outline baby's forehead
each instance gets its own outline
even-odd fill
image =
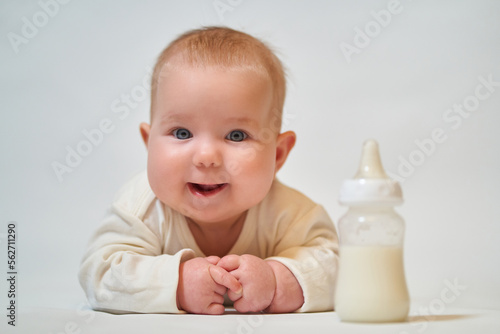
[[[242,67],[231,68],[214,66],[174,66],[165,65],[158,77],[157,88],[156,101],[165,103],[172,99],[178,101],[177,97],[182,96],[195,99],[202,98],[209,99],[219,97],[230,100],[238,97],[250,103],[257,99],[265,99],[270,98],[272,103],[273,98],[273,83],[269,76],[265,75],[258,71]],[[191,102],[184,99],[185,103]]]
[[[169,61],[164,63],[159,72],[157,77],[155,93],[152,97],[154,107],[151,108],[151,121],[159,111],[157,109],[161,100],[165,101],[165,94],[168,95],[179,89],[177,84],[179,77],[185,76],[190,77],[195,80],[197,75],[203,75],[205,79],[213,76],[214,81],[222,75],[234,73],[237,80],[241,80],[243,86],[246,86],[250,80],[263,89],[268,89],[271,94],[271,108],[265,117],[273,123],[277,123],[277,128],[280,128],[281,122],[281,114],[280,109],[276,107],[277,103],[276,98],[276,89],[275,84],[266,69],[258,66],[252,66],[239,64],[234,66],[220,66],[211,64],[207,65],[203,64],[188,64],[184,62],[173,62]],[[182,94],[183,90],[178,93]]]
[[[157,100],[165,94],[169,94],[173,90],[181,94],[185,91],[179,91],[180,82],[192,81],[193,85],[201,81],[209,83],[205,86],[207,90],[214,88],[211,84],[221,81],[221,78],[230,78],[227,82],[227,91],[231,91],[232,85],[237,85],[258,87],[262,91],[266,90],[272,93],[275,91],[272,80],[265,72],[251,68],[241,66],[237,67],[203,66],[181,65],[173,66],[169,64],[165,64],[158,76],[156,84],[156,96],[152,96]]]
[[[273,92],[271,80],[252,71],[244,70],[231,71],[226,69],[214,68],[202,68],[185,67],[165,70],[160,78],[156,103],[157,109],[154,113],[157,120],[164,124],[177,123],[186,123],[200,117],[199,112],[209,110],[213,106],[221,112],[218,116],[221,120],[257,124],[261,126],[270,122],[279,122],[280,114],[277,108],[273,108]],[[239,116],[239,112],[246,113],[246,117]],[[237,81],[241,79],[241,84]]]
[[[248,75],[249,77],[257,75],[266,81],[272,82],[271,77],[264,66],[259,65],[258,63],[252,64],[245,64],[223,65],[207,63],[208,64],[200,63],[191,64],[184,62],[179,62],[174,60],[165,62],[161,67],[158,77],[159,82],[168,78],[172,73],[181,74],[186,74],[196,72],[202,72],[205,74],[213,75],[215,77],[225,73],[234,73]]]

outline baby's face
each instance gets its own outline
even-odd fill
[[[276,146],[278,131],[271,128],[272,88],[270,81],[250,71],[223,71],[211,68],[202,69],[186,67],[181,70],[170,70],[162,77],[157,90],[156,105],[151,125],[146,136],[148,149],[148,177],[154,193],[164,203],[198,223],[221,223],[234,221],[247,210],[261,201],[268,193],[276,172]]]

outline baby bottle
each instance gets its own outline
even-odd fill
[[[335,294],[335,310],[342,321],[355,322],[393,322],[406,320],[409,309],[409,296],[405,278],[403,259],[404,220],[395,212],[393,207],[403,202],[401,189],[399,183],[389,178],[382,167],[377,141],[368,139],[364,144],[359,169],[354,178],[344,181],[340,193],[339,203],[350,206],[347,212],[338,222],[340,244],[339,255],[339,269]]]

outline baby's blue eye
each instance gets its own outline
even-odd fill
[[[246,133],[240,130],[233,130],[227,135],[226,139],[236,142],[240,142],[246,139],[248,136]]]
[[[191,132],[189,130],[182,128],[180,128],[173,131],[173,133],[174,137],[181,140],[185,140],[191,138],[192,136]]]

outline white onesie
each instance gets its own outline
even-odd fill
[[[89,248],[81,264],[79,279],[91,305],[95,309],[116,313],[184,313],[177,308],[176,297],[180,263],[192,258],[208,256],[199,249],[183,215],[164,205],[156,198],[149,185],[147,175],[143,172],[134,178],[121,189],[112,205],[110,213],[91,240]],[[228,254],[250,254],[265,259],[271,259],[281,262],[293,273],[301,286],[305,302],[298,312],[328,311],[333,309],[333,292],[338,263],[338,240],[334,225],[323,208],[299,192],[286,186],[275,180],[267,196],[257,205],[249,209],[243,228],[235,244]]]

